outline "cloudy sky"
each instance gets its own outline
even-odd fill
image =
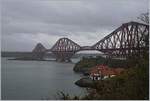
[[[2,5],[1,9],[2,11],[1,16],[2,20],[2,39],[1,37],[2,42],[1,46],[3,51],[31,51],[38,42],[40,42],[47,48],[51,48],[58,39],[63,37],[67,37],[82,46],[87,45],[92,45],[101,39],[106,35],[107,35],[117,28],[123,23],[131,21],[137,21],[137,17],[142,13],[148,12],[148,0],[2,0],[1,5]]]

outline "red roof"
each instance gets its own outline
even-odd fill
[[[100,74],[105,76],[106,75],[117,75],[121,73],[124,69],[120,68],[109,68],[108,66],[104,65],[98,65],[96,66],[92,68],[91,67],[90,74],[93,75]]]

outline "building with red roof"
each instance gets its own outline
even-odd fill
[[[124,69],[120,68],[111,68],[105,65],[98,65],[96,66],[92,68],[91,67],[90,74],[90,78],[93,80],[100,80],[111,77],[115,76],[120,74]]]

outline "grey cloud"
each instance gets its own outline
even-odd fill
[[[24,44],[29,45],[27,42],[22,42],[24,40],[33,35],[33,39],[29,38],[30,40],[31,46],[35,45],[35,44],[38,40],[38,39],[45,44],[52,46],[53,42],[47,44],[44,40],[45,36],[55,38],[53,41],[61,37],[69,37],[82,44],[82,45],[86,44],[86,42],[90,44],[94,43],[96,40],[99,40],[104,36],[108,34],[123,23],[133,20],[136,20],[137,16],[138,16],[142,13],[148,11],[148,0],[91,0],[70,0],[72,1],[66,0],[61,1],[59,0],[23,0],[2,0],[2,33],[3,41],[5,41],[5,44],[2,44],[2,50],[22,50],[25,48],[21,48],[21,43]],[[15,47],[16,45],[15,49],[10,48],[10,46],[12,42]],[[25,35],[28,37],[20,39],[19,40],[20,37]],[[82,43],[78,37],[80,35],[82,39]],[[16,37],[18,41],[14,41],[15,36]],[[41,36],[39,36],[39,32],[40,33],[44,34]],[[28,50],[32,49],[28,46]],[[8,39],[8,35],[10,35],[9,39],[9,40]],[[38,37],[44,37],[40,39]],[[20,42],[21,42],[19,45],[18,43]]]

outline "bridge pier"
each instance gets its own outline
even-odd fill
[[[45,52],[36,52],[32,53],[32,59],[43,60],[44,58]]]
[[[74,52],[53,52],[56,58],[56,61],[61,62],[71,62],[71,58],[74,54]]]
[[[61,62],[71,62],[71,59],[60,58],[56,58],[56,61]]]
[[[62,38],[58,40],[52,48],[47,50],[41,43],[38,43],[36,47],[34,48],[32,52],[34,53],[33,58],[42,59],[43,59],[44,56],[42,52],[46,52],[50,51],[54,53],[57,61],[66,62],[72,61],[71,60],[71,58],[75,53],[76,52],[83,50],[95,50],[103,52],[105,52],[112,55],[114,58],[114,56],[119,57],[119,56],[127,58],[128,57],[138,56],[142,57],[143,53],[145,53],[144,50],[148,50],[149,49],[149,42],[148,38],[149,34],[149,25],[141,24],[143,23],[134,22],[130,22],[128,23],[122,24],[122,26],[121,26],[105,37],[92,46],[84,46],[82,47],[76,43],[71,40],[67,38]],[[150,51],[146,51],[148,52]]]

